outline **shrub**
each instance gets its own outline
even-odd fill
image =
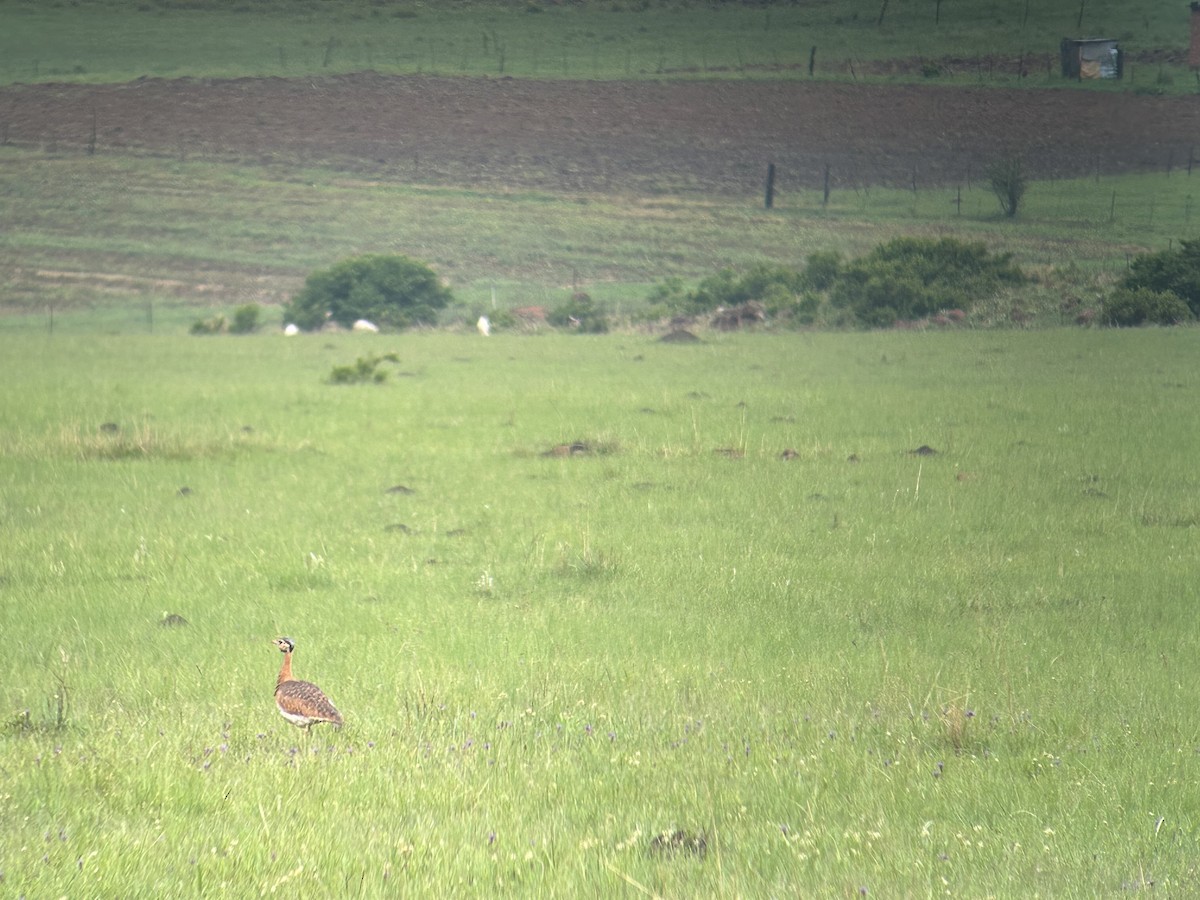
[[[435,322],[438,312],[450,302],[452,293],[439,282],[435,273],[426,265],[404,256],[386,255],[366,255],[347,259],[311,274],[302,289],[285,309],[283,318],[306,330],[318,329],[329,319],[348,329],[357,319],[366,319],[384,327],[403,328],[416,324]]]
[[[671,276],[654,286],[647,297],[647,303],[642,307],[634,309],[631,313],[631,320],[635,322],[656,322],[674,317],[687,311],[687,289],[682,278]]]
[[[686,295],[685,305],[688,312],[709,312],[719,307],[732,308],[753,301],[779,306],[781,296],[794,296],[800,294],[806,285],[801,273],[782,267],[760,264],[741,275],[730,269],[724,269],[702,280],[694,291]]]
[[[1157,291],[1147,288],[1119,288],[1101,302],[1101,322],[1113,326],[1134,326],[1154,324],[1165,325],[1175,325],[1192,320],[1194,316],[1187,303],[1172,291]]]
[[[226,327],[226,319],[222,316],[217,316],[209,319],[203,319],[197,320],[190,326],[189,333],[193,335],[210,335],[222,333]]]
[[[1009,157],[995,163],[988,168],[987,173],[993,191],[999,201],[1004,214],[1009,217],[1015,217],[1026,189],[1026,184],[1020,159],[1016,157]]]
[[[922,319],[950,309],[957,313],[947,321],[959,322],[975,301],[996,294],[1004,285],[1024,283],[1025,276],[1007,254],[992,255],[981,242],[969,243],[953,239],[900,238],[879,246],[864,257],[846,262],[834,250],[810,254],[803,272],[760,264],[742,275],[726,268],[701,281],[695,290],[685,293],[678,279],[669,279],[653,289],[650,302],[668,305],[678,311],[701,313],[721,307],[728,310],[759,303],[771,320],[794,325],[826,324],[841,327],[889,327],[901,320]]]
[[[259,328],[260,308],[255,304],[248,304],[240,307],[234,312],[232,322],[229,326],[229,331],[234,334],[246,334],[254,332]]]
[[[829,289],[837,279],[842,263],[842,255],[836,251],[822,251],[811,254],[808,258],[803,273],[803,279],[805,286],[813,290],[821,291]]]
[[[548,323],[556,327],[573,329],[581,333],[606,333],[609,329],[608,317],[603,308],[595,303],[589,295],[581,292],[573,295],[568,302],[548,312],[547,317]]]
[[[681,277],[671,276],[653,287],[647,299],[651,305],[664,307],[676,311],[682,310],[686,307],[688,293]]]
[[[1200,240],[1185,240],[1180,240],[1178,248],[1154,253],[1138,255],[1131,263],[1129,272],[1121,282],[1121,287],[1130,290],[1144,289],[1154,292],[1171,292],[1186,303],[1194,317],[1200,317]]]
[[[1024,275],[1011,261],[1011,254],[992,255],[981,242],[968,243],[953,239],[898,238],[840,267],[830,290],[830,300],[835,308],[849,314],[858,324],[869,327],[887,327],[899,320],[920,319],[945,309],[968,309],[977,298],[993,294],[1003,285],[1024,282]]]
[[[331,370],[328,380],[330,384],[341,385],[368,383],[383,383],[387,377],[387,372],[379,369],[379,364],[389,357],[359,357],[353,365],[336,366]]]

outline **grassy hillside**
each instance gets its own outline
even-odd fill
[[[742,203],[661,197],[633,199],[439,188],[278,164],[233,166],[111,154],[76,158],[49,147],[0,147],[0,271],[4,271],[3,311],[35,315],[0,318],[2,329],[97,328],[104,330],[183,329],[194,319],[248,302],[279,303],[314,269],[356,252],[402,252],[430,262],[451,282],[460,300],[448,320],[469,320],[489,309],[556,302],[580,288],[627,314],[640,308],[650,286],[664,278],[700,279],[718,268],[764,261],[799,266],[810,252],[833,249],[853,256],[901,233],[956,234],[1008,251],[1042,277],[1020,300],[1040,321],[1056,323],[1065,294],[1073,307],[1091,304],[1136,251],[1162,248],[1193,231],[1193,194],[1181,151],[1156,175],[1033,184],[1017,225],[1001,220],[995,199],[980,178],[959,189],[908,191],[835,187],[827,203],[818,191],[786,190],[771,213],[762,212],[757,195]],[[1115,34],[1132,55],[1150,53],[1115,90],[1183,91],[1193,80],[1176,65],[1186,39],[1186,5],[1173,3],[1061,2],[858,2],[777,4],[587,3],[378,4],[343,0],[290,3],[135,3],[116,0],[58,4],[0,0],[0,81],[126,81],[146,75],[170,77],[325,74],[357,70],[586,78],[807,76],[810,48],[817,46],[817,78],[919,77],[922,62],[957,57],[937,77],[969,83],[1061,85],[1053,58],[1061,34]],[[1028,77],[1020,80],[1003,61],[1028,55]]]
[[[1018,222],[1005,220],[991,191],[978,183],[970,190],[845,190],[833,192],[827,206],[818,191],[791,193],[769,213],[752,201],[567,196],[544,193],[478,191],[391,184],[343,173],[110,157],[62,157],[10,149],[0,170],[0,210],[10,227],[0,234],[0,267],[10,272],[0,330],[49,328],[96,330],[183,330],[194,320],[245,303],[280,304],[298,288],[307,273],[359,252],[401,252],[429,262],[450,282],[458,301],[446,319],[473,322],[481,312],[535,304],[556,305],[581,288],[627,317],[644,308],[651,286],[669,276],[697,281],[724,266],[742,267],[763,260],[799,267],[812,252],[834,249],[852,257],[900,234],[953,235],[1014,253],[1018,262],[1040,277],[1016,298],[1043,323],[1061,323],[1060,304],[1070,296],[1077,305],[1092,305],[1136,251],[1164,248],[1195,229],[1191,179],[1183,172],[1033,184]]]
[[[185,3],[102,0],[55,4],[0,0],[0,83],[48,81],[128,81],[142,76],[181,77],[295,76],[361,71],[570,78],[650,78],[669,75],[807,77],[811,57],[816,76],[836,78],[923,77],[925,63],[933,63],[941,79],[1059,85],[1058,44],[1063,36],[1108,36],[1124,42],[1131,65],[1125,84],[1160,90],[1194,90],[1182,53],[1188,42],[1188,5],[1165,0],[1134,4],[1111,0],[1049,0],[929,0],[883,3],[878,0],[766,4],[669,2],[507,3],[369,3],[362,0]]]
[[[504,892],[524,896],[905,896],[921,894],[1096,896],[1151,889],[1191,894],[1197,886],[1196,701],[1194,414],[1196,331],[745,336],[681,348],[638,338],[419,336],[0,338],[11,400],[0,409],[0,476],[7,549],[1,562],[0,873],[13,895],[291,892],[298,896]],[[346,729],[301,735],[272,709],[277,633],[297,640],[297,674],[320,683],[347,716]],[[398,355],[383,386],[336,387],[323,383],[332,366],[390,351]]]

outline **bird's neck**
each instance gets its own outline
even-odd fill
[[[292,657],[291,653],[285,653],[282,665],[277,680],[277,688],[286,682],[293,680],[291,661]]]

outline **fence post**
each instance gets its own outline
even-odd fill
[[[766,209],[773,209],[775,171],[775,165],[772,161],[768,166],[765,187],[765,192],[764,205]]]

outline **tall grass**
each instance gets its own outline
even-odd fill
[[[893,78],[894,67],[873,65],[883,60],[937,61],[951,56],[960,62],[938,69],[941,79],[1059,85],[1058,42],[1065,35],[1102,35],[1120,38],[1130,51],[1184,48],[1187,42],[1187,5],[1163,0],[1134,5],[1110,0],[1040,2],[981,0],[882,4],[875,0],[817,4],[583,3],[370,4],[356,0],[222,4],[135,3],[125,0],[54,5],[8,0],[0,4],[0,82],[72,81],[123,82],[143,76],[178,77],[296,76],[361,71],[568,78],[653,78],[665,75],[807,77],[811,53],[816,77]],[[1192,79],[1181,65],[1139,63],[1128,68],[1129,77],[1157,90],[1192,91]],[[908,65],[907,77],[921,77],[919,65]],[[1024,60],[1025,78],[1016,75],[1017,60]]]
[[[156,336],[0,337],[9,380],[0,416],[0,507],[7,544],[1,562],[0,873],[13,895],[167,893],[637,895],[1097,895],[1196,888],[1197,822],[1193,810],[1197,636],[1191,617],[1197,526],[1194,330],[1190,331],[738,336],[680,348],[633,336],[594,338],[431,335],[204,338]],[[318,681],[346,714],[347,728],[303,737],[270,708],[277,654],[267,641],[281,632],[297,640],[297,674]],[[383,386],[331,387],[324,376],[370,346],[400,357]],[[575,440],[605,452],[544,455]],[[106,442],[138,444],[140,453],[96,453]]]

